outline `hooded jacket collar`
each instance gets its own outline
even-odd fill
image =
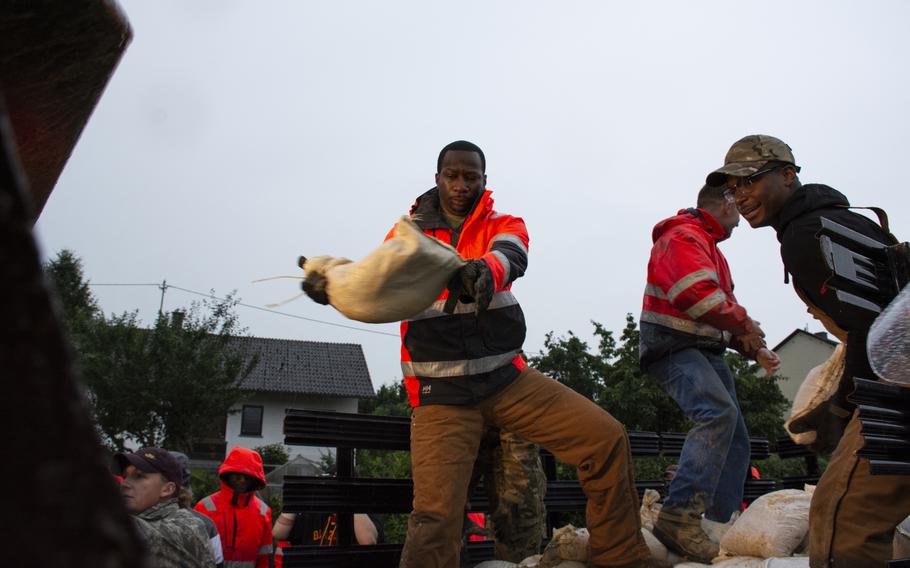
[[[676,216],[668,218],[658,223],[654,228],[652,232],[652,242],[656,242],[662,235],[672,228],[682,225],[693,225],[700,228],[718,243],[730,237],[718,220],[705,210],[696,208],[680,209]]]
[[[793,220],[810,212],[822,209],[849,207],[849,202],[845,196],[838,191],[826,185],[820,184],[807,184],[796,189],[782,208],[772,226],[776,231],[778,240],[782,240],[782,234]]]
[[[412,219],[421,230],[445,229],[451,229],[440,206],[438,189],[434,187],[418,197],[410,211]],[[468,214],[465,223],[471,219],[492,210],[493,202],[492,191],[485,189],[478,198]]]

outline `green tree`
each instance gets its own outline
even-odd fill
[[[406,479],[411,477],[411,466],[410,453],[405,451],[390,451],[361,449],[357,451],[356,459],[358,474],[363,477],[393,479]],[[406,390],[403,383],[399,382],[381,386],[375,398],[359,400],[359,412],[365,414],[406,417],[410,416],[411,411]],[[403,543],[407,530],[407,514],[389,514],[383,516],[386,543]]]
[[[236,302],[230,295],[226,300],[209,300],[192,304],[189,309],[159,315],[151,329],[143,328],[135,311],[104,318],[85,280],[79,259],[70,251],[63,251],[46,265],[46,272],[58,290],[72,335],[77,358],[102,440],[113,449],[123,450],[129,438],[144,446],[165,446],[173,450],[189,451],[192,440],[210,435],[230,407],[243,397],[237,385],[253,368],[257,361],[244,358],[237,335],[241,333],[234,310]]]
[[[594,321],[595,331],[601,338],[599,352],[592,353],[587,343],[576,336],[573,332],[569,331],[567,337],[555,336],[553,331],[545,335],[544,348],[539,354],[529,357],[529,362],[538,370],[592,400],[597,401],[601,398],[604,387],[603,380],[603,372],[606,361],[612,356],[613,342],[611,332],[605,330]]]
[[[635,321],[630,313],[626,315],[626,324],[621,335],[619,347],[611,352],[612,358],[606,366],[605,382],[606,390],[600,405],[630,429],[663,432],[688,430],[689,423],[680,409],[655,380],[641,371],[639,363],[639,334]],[[595,333],[603,334],[608,333],[600,325],[595,325]]]
[[[641,371],[639,364],[639,332],[632,314],[627,314],[626,323],[618,343],[611,332],[596,322],[592,322],[595,336],[599,342],[597,350],[593,352],[587,344],[570,332],[568,338],[555,338],[552,332],[546,335],[544,351],[528,359],[538,369],[594,401],[609,412],[629,429],[664,432],[686,432],[691,425],[679,408],[654,379]],[[771,441],[783,434],[783,415],[787,402],[781,393],[776,378],[769,379],[759,375],[760,367],[734,352],[728,352],[725,357],[735,378],[738,398],[751,436],[767,436]]]
[[[370,414],[382,416],[397,416],[406,417],[411,415],[411,408],[408,399],[407,392],[402,382],[398,382],[393,384],[382,385],[374,398],[364,398],[359,400],[358,407],[358,412],[362,414]]]
[[[264,465],[275,467],[286,464],[289,460],[290,456],[284,445],[280,443],[274,443],[253,448],[262,458]]]
[[[779,437],[786,435],[783,417],[789,406],[789,402],[779,388],[780,377],[776,375],[767,378],[762,368],[756,363],[747,359],[736,352],[728,351],[724,357],[735,378],[736,383],[737,396],[750,436],[766,437],[773,445]]]
[[[57,292],[63,311],[64,321],[73,342],[78,346],[84,335],[91,332],[91,328],[101,317],[101,311],[84,275],[82,261],[72,251],[65,249],[59,252],[55,258],[44,265],[46,275]]]

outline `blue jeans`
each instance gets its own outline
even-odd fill
[[[673,353],[652,363],[647,370],[676,402],[694,425],[686,437],[675,476],[671,482],[664,507],[694,509],[705,514],[710,521],[728,522],[732,513],[741,509],[744,484],[750,460],[750,445],[748,433],[738,404],[733,377],[721,355],[689,347]]]

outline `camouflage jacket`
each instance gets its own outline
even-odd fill
[[[134,517],[139,530],[146,542],[151,555],[150,565],[154,568],[215,568],[210,542],[202,522],[187,510],[180,509],[176,500],[172,499],[149,508]]]

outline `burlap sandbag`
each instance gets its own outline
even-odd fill
[[[668,548],[654,536],[651,531],[643,527],[642,526],[641,532],[646,544],[654,559],[666,561],[668,558]]]
[[[656,490],[650,489],[646,489],[641,500],[640,515],[641,526],[649,531],[652,531],[660,512],[662,506],[660,502],[660,495]]]
[[[820,405],[832,397],[837,390],[844,367],[845,348],[843,342],[836,347],[834,352],[828,360],[810,370],[797,393],[792,406],[790,416],[785,423],[785,427],[792,440],[798,444],[810,444],[816,442],[817,434],[815,430],[802,430],[799,426],[799,420],[807,415]]]
[[[402,217],[396,225],[395,235],[360,261],[354,262],[348,259],[326,256],[308,258],[303,267],[305,274],[322,273],[327,281],[326,291],[331,305],[348,318],[368,323],[385,323],[406,320],[418,314],[434,303],[454,274],[466,263],[452,247],[426,235],[407,217]]]
[[[729,521],[725,523],[716,522],[703,517],[701,520],[701,524],[702,528],[711,541],[719,544],[728,530],[733,526],[740,515],[739,510],[732,513]]]
[[[588,548],[589,534],[586,528],[577,528],[569,524],[553,531],[553,536],[543,553],[539,563],[540,568],[555,568],[565,561],[576,561],[584,563],[588,561]]]
[[[731,556],[748,556],[764,558],[791,556],[806,536],[809,526],[809,508],[812,495],[804,491],[791,489],[777,491],[763,495],[753,502],[726,533],[721,542],[721,554]]]
[[[474,568],[518,568],[518,564],[511,562],[499,560],[487,560],[489,561],[484,561],[474,566]]]

